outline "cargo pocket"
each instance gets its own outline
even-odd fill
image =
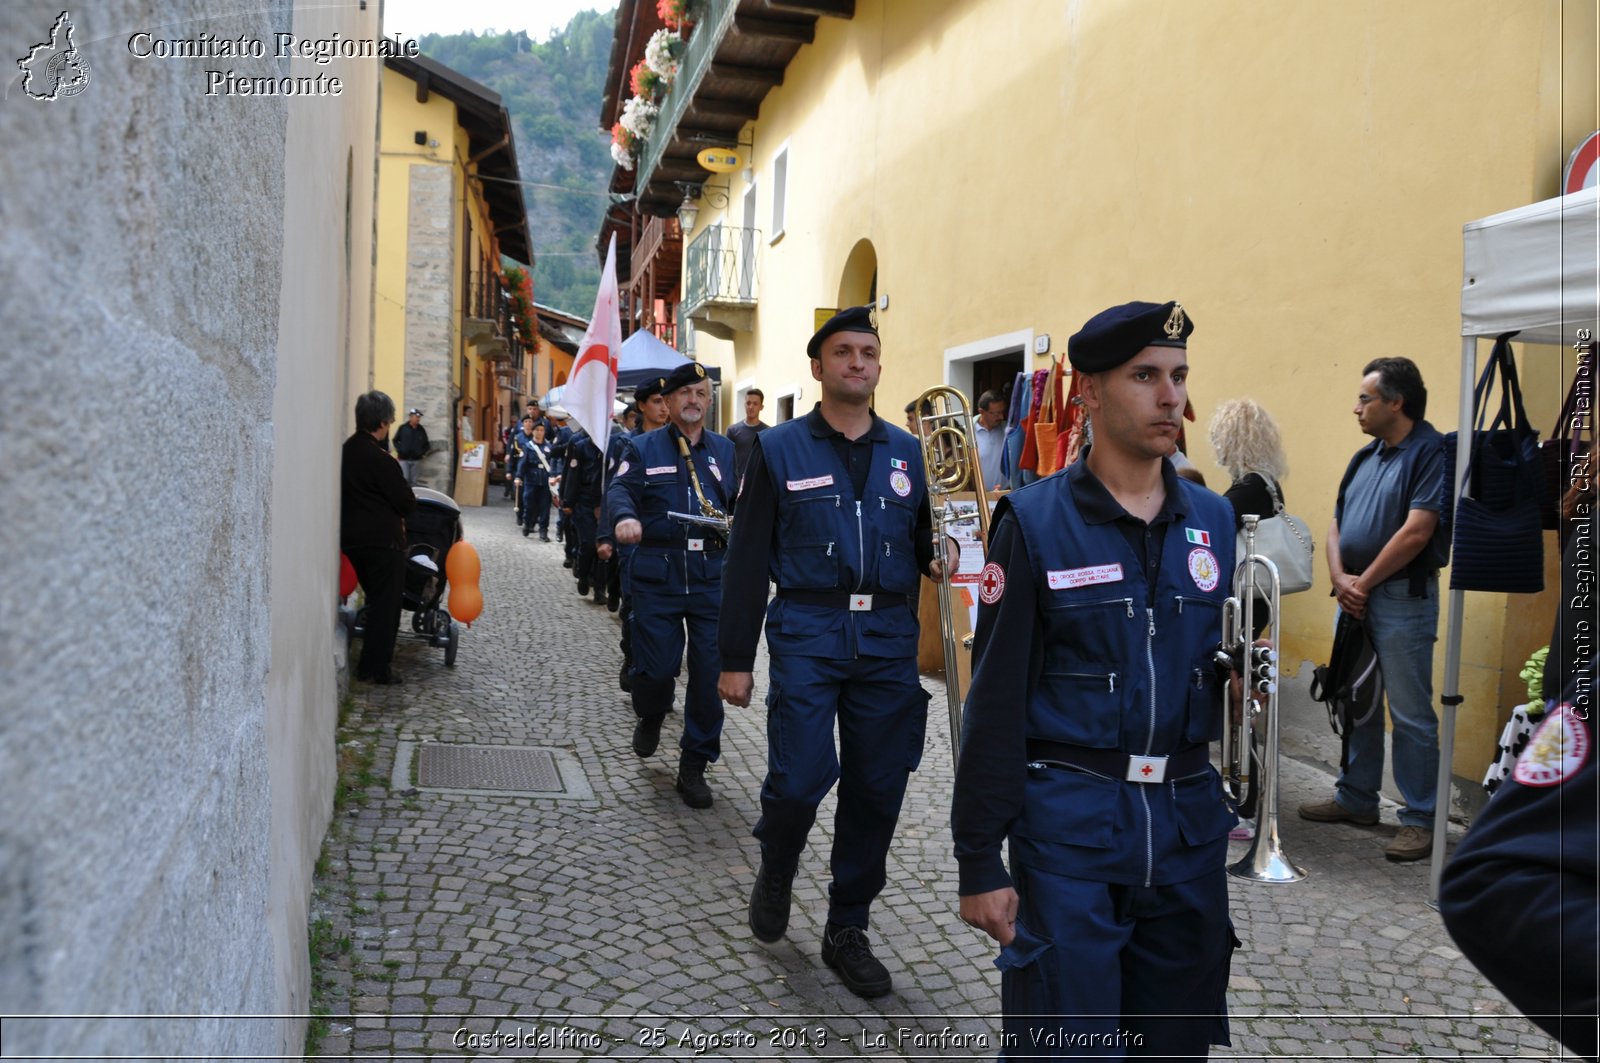
[[[664,584],[668,582],[670,573],[669,567],[670,561],[666,555],[640,549],[635,554],[631,563],[630,580],[650,585]]]
[[[1203,774],[1172,781],[1172,788],[1180,834],[1186,844],[1193,847],[1205,845],[1224,837],[1238,822],[1237,816],[1223,798],[1219,778],[1214,772],[1208,771]]]
[[[1012,942],[1004,947],[994,962],[1002,974],[1002,1011],[1004,1015],[1020,1017],[1048,1015],[1057,1009],[1053,981],[1054,944],[1034,934],[1019,918],[1015,924],[1015,935]]]

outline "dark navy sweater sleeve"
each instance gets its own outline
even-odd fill
[[[1550,714],[1519,760],[1518,767],[1481,812],[1443,873],[1439,906],[1445,925],[1463,952],[1514,1005],[1573,1051],[1592,1059],[1597,1051],[1597,1011],[1600,1007],[1600,875],[1600,802],[1592,723],[1576,714],[1582,709],[1558,709]]]
[[[1000,599],[992,604],[980,601],[973,650],[973,676],[964,711],[960,760],[955,779],[951,821],[959,872],[959,893],[964,896],[994,891],[1012,885],[1001,856],[1001,845],[1022,808],[1026,773],[1026,714],[1042,663],[1042,633],[1037,614],[1037,594],[1025,544],[1017,520],[1002,506],[992,537],[987,561],[998,567],[1004,582]]]
[[[723,670],[730,672],[752,672],[767,603],[768,575],[777,515],[777,497],[758,436],[754,443],[739,493],[737,514],[722,572],[722,596],[718,632],[718,646]]]

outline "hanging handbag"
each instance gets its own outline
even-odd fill
[[[1053,357],[1052,364],[1046,385],[1044,402],[1033,426],[1037,452],[1037,472],[1042,477],[1055,472],[1060,466],[1057,460],[1057,450],[1059,393],[1061,389],[1060,368]]]
[[[1455,507],[1450,588],[1505,593],[1535,593],[1543,589],[1543,539],[1538,502],[1542,486],[1536,431],[1528,424],[1509,343],[1511,333],[1499,338],[1474,395],[1475,416],[1465,488]],[[1500,410],[1485,432],[1482,425],[1497,371],[1501,377]],[[1453,446],[1448,443],[1446,453],[1453,453]]]
[[[1562,501],[1574,481],[1573,468],[1574,463],[1585,463],[1592,450],[1593,437],[1592,386],[1592,368],[1589,353],[1583,351],[1551,438],[1540,443],[1539,448],[1543,486],[1539,500],[1542,527],[1547,530],[1560,529]],[[1583,409],[1579,408],[1580,397],[1584,400]],[[1586,478],[1580,470],[1579,481]]]
[[[1273,561],[1278,571],[1280,595],[1302,592],[1312,587],[1314,563],[1314,544],[1307,525],[1301,519],[1286,512],[1282,500],[1280,487],[1273,480],[1263,474],[1273,499],[1275,514],[1258,520],[1255,538],[1255,552]],[[1236,557],[1242,560],[1245,556],[1246,538],[1242,529],[1237,536]]]

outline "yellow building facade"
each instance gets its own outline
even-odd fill
[[[877,408],[895,424],[905,403],[934,383],[971,389],[987,364],[1043,369],[1093,312],[1130,299],[1180,300],[1198,323],[1191,347],[1189,452],[1214,488],[1228,484],[1205,444],[1205,421],[1220,400],[1250,395],[1275,413],[1288,444],[1288,504],[1318,536],[1317,585],[1285,602],[1284,647],[1289,664],[1328,658],[1334,614],[1321,547],[1345,462],[1365,442],[1351,411],[1364,364],[1378,355],[1406,355],[1420,364],[1429,388],[1429,419],[1444,432],[1456,427],[1459,373],[1462,223],[1556,194],[1567,152],[1600,124],[1596,98],[1595,4],[1562,0],[1312,4],[1150,0],[857,0],[852,4],[774,4],[777,8],[837,11],[781,34],[801,43],[766,82],[736,136],[743,166],[726,174],[692,173],[694,137],[677,133],[733,109],[728,99],[729,49],[772,27],[741,28],[731,0],[709,0],[630,188],[649,212],[689,191],[698,214],[685,239],[685,307],[697,321],[694,356],[724,369],[723,424],[740,418],[742,389],[760,386],[770,415],[807,412],[817,397],[804,349],[819,309],[875,301],[885,358]],[[1517,669],[1548,638],[1555,594],[1468,596],[1455,773],[1480,775],[1506,713],[1525,698]],[[1523,375],[1533,421],[1548,435],[1565,387],[1556,362],[1531,358]],[[713,246],[744,251],[732,297],[697,308],[690,294]],[[1545,550],[1551,586],[1557,560],[1553,533]],[[1434,688],[1442,689],[1443,617]]]
[[[501,274],[502,256],[529,267],[532,257],[509,118],[496,93],[431,60],[398,58],[384,62],[380,125],[372,385],[393,397],[399,409],[420,408],[435,450],[420,470],[423,484],[449,490],[456,433],[469,431],[476,440],[492,439],[517,402],[523,360]]]

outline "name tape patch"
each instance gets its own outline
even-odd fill
[[[830,486],[834,483],[834,477],[830,474],[798,480],[787,480],[786,484],[788,491],[803,491],[821,487]]]
[[[675,475],[677,471],[677,465],[669,466],[647,467],[645,471],[647,476],[668,475]]]
[[[1120,563],[1109,564],[1066,570],[1047,570],[1047,581],[1050,589],[1067,589],[1097,584],[1117,582],[1124,578],[1123,570]]]

